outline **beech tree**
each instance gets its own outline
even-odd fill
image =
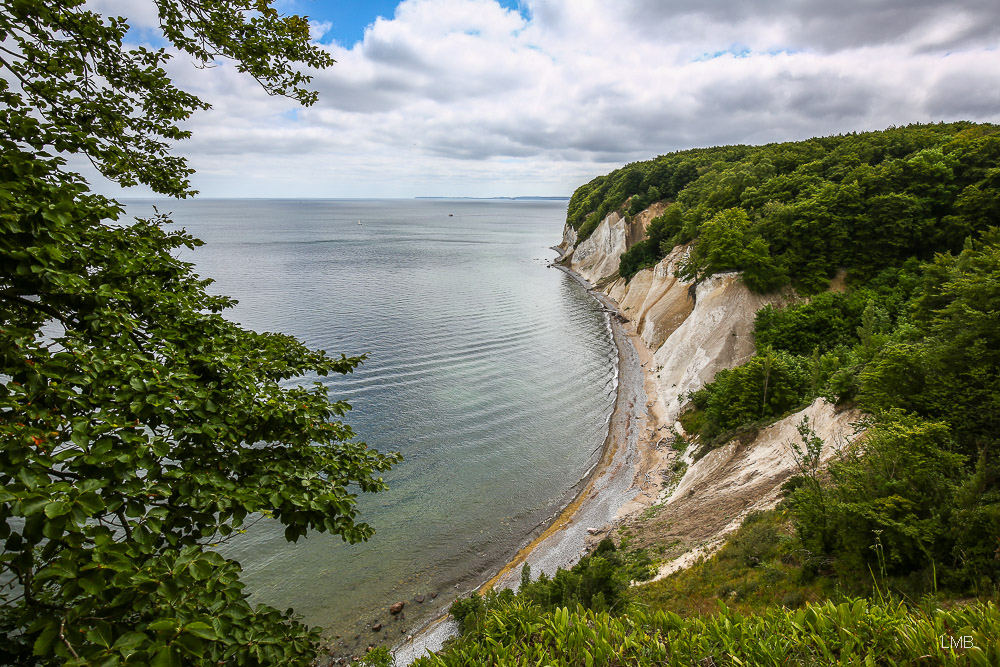
[[[349,405],[331,399],[317,377],[352,371],[363,359],[314,351],[287,335],[246,331],[221,316],[232,300],[205,292],[209,284],[173,251],[201,244],[183,231],[167,231],[164,216],[126,223],[116,201],[91,193],[84,179],[67,167],[66,155],[84,156],[105,176],[123,185],[145,184],[160,194],[191,196],[188,164],[170,152],[170,144],[189,135],[180,123],[208,104],[174,86],[163,69],[169,50],[124,46],[127,22],[89,11],[82,0],[4,0],[0,13],[0,523],[0,664],[206,664],[309,665],[318,645],[318,631],[271,607],[249,604],[238,566],[209,547],[237,530],[252,513],[270,515],[285,526],[285,537],[293,541],[311,530],[332,532],[351,542],[367,539],[373,530],[356,516],[356,493],[384,490],[381,474],[400,458],[368,449],[341,420]],[[312,104],[307,69],[331,66],[330,55],[310,42],[306,18],[278,14],[271,0],[156,0],[163,37],[202,67],[225,60],[261,83],[266,92]]]

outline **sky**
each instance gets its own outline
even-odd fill
[[[182,55],[172,60],[167,71],[180,86],[214,105],[187,122],[194,135],[175,147],[198,172],[191,180],[203,197],[258,197],[569,196],[577,186],[627,163],[687,148],[732,144],[760,144],[924,122],[964,120],[1000,123],[1000,2],[991,0],[436,0],[276,0],[280,12],[308,15],[314,38],[338,63],[314,75],[320,101],[308,109],[268,95],[229,64],[199,71]],[[129,17],[132,42],[156,44],[156,16],[152,0],[87,0],[92,8]],[[121,190],[88,173],[95,190],[118,196],[147,196],[144,188]]]

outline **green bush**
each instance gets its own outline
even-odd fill
[[[658,248],[651,239],[646,239],[635,244],[629,250],[621,255],[619,267],[619,273],[624,279],[628,280],[640,270],[646,268],[654,266],[660,259]]]
[[[755,567],[774,557],[777,553],[779,542],[779,532],[775,522],[767,520],[766,515],[758,512],[747,515],[739,531],[733,536],[720,556],[734,559],[747,567]]]
[[[396,664],[395,659],[389,649],[385,647],[375,647],[359,660],[352,663],[359,667],[395,667]]]
[[[835,554],[848,569],[900,574],[950,561],[947,532],[956,486],[962,475],[963,456],[952,452],[951,432],[946,424],[928,421],[898,412],[884,417],[870,428],[858,445],[847,450],[830,467],[831,485],[818,490],[808,485],[794,492],[792,505],[797,516],[800,537],[806,547]]]
[[[610,538],[604,538],[591,555],[585,556],[569,570],[559,569],[551,578],[542,573],[536,581],[530,581],[530,570],[522,570],[522,585],[518,594],[546,610],[562,606],[577,606],[620,612],[624,605],[624,597],[630,578],[626,560]]]
[[[708,439],[738,427],[779,416],[800,404],[809,397],[810,383],[809,371],[805,360],[781,351],[771,351],[753,357],[744,365],[718,372],[714,380],[691,397],[696,406],[705,410],[705,424],[701,434]]]
[[[458,625],[459,631],[462,634],[469,632],[478,625],[486,609],[486,605],[483,599],[479,594],[474,592],[467,597],[461,598],[454,601],[449,609],[449,613],[455,620]]]
[[[822,354],[842,345],[853,346],[859,340],[856,331],[861,324],[861,317],[866,303],[852,294],[827,292],[816,295],[806,303],[791,305],[781,309],[768,304],[756,314],[754,331],[755,343],[759,351],[771,348],[802,356],[810,355],[818,348]]]

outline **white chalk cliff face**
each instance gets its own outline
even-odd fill
[[[596,284],[617,273],[621,255],[631,246],[645,238],[645,232],[652,219],[661,214],[667,205],[659,201],[637,215],[627,219],[622,217],[616,212],[609,213],[599,224],[590,236],[577,245],[577,231],[568,225],[564,226],[563,241],[559,247],[563,252],[561,260],[569,256],[570,268],[590,282]]]
[[[560,260],[565,253],[571,251],[575,245],[577,240],[577,232],[571,225],[564,225],[563,235],[563,239],[561,243],[558,247],[562,253]]]
[[[603,219],[589,237],[573,247],[570,260],[571,268],[590,282],[595,284],[604,278],[617,272],[620,258],[626,249],[626,221],[613,211]]]
[[[678,246],[654,267],[640,271],[628,282],[619,277],[605,287],[606,293],[618,304],[622,314],[632,322],[636,331],[650,350],[658,350],[666,341],[691,315],[696,303],[691,283],[683,281],[675,275],[681,263],[688,257],[690,250],[688,246]]]
[[[569,258],[569,268],[581,275],[616,302],[622,315],[631,321],[637,334],[653,353],[656,367],[654,374],[658,387],[656,400],[662,420],[670,424],[676,419],[687,393],[699,389],[712,380],[717,371],[743,364],[754,353],[753,328],[755,313],[765,305],[782,303],[788,299],[780,294],[759,295],[750,291],[735,272],[715,275],[697,284],[679,279],[677,271],[690,252],[688,246],[678,246],[654,267],[640,271],[627,282],[617,275],[621,255],[637,241],[628,224],[616,213],[610,213],[598,226],[591,236],[575,247],[567,244],[563,257]],[[633,218],[632,226],[645,228],[651,219],[665,208],[660,204]],[[564,242],[576,235],[564,232]]]
[[[672,427],[683,432],[677,418],[690,393],[707,385],[719,371],[743,364],[754,354],[753,328],[756,311],[768,304],[785,305],[792,295],[784,293],[761,295],[750,291],[736,272],[718,274],[694,284],[676,276],[691,248],[678,245],[653,268],[641,270],[628,282],[617,276],[620,257],[629,247],[643,238],[646,224],[665,208],[661,203],[655,212],[647,211],[634,218],[632,228],[616,213],[609,214],[587,240],[574,246],[576,232],[569,229],[564,235],[563,256],[568,266],[612,299],[652,355],[651,368],[655,390],[649,397],[650,424],[657,433]],[[805,415],[827,444],[849,441],[858,413],[838,412],[832,404],[819,398],[808,407],[760,431],[752,441],[725,445],[692,464],[670,494],[664,492],[660,499],[671,508],[665,514],[677,526],[676,541],[694,549],[721,544],[721,536],[737,527],[747,512],[775,504],[779,485],[797,470],[788,444],[799,439],[795,427]],[[643,234],[636,234],[641,223]]]
[[[785,299],[779,294],[761,295],[749,291],[737,273],[718,274],[700,282],[694,289],[693,306],[689,314],[654,351],[656,377],[659,388],[657,399],[664,419],[672,422],[678,415],[688,393],[700,389],[712,380],[718,371],[734,367],[746,362],[754,353],[753,329],[756,312],[765,305],[782,303]],[[681,283],[690,296],[689,283]]]
[[[670,529],[661,535],[662,539],[684,545],[687,552],[660,566],[656,579],[660,579],[695,563],[699,557],[708,556],[723,545],[725,536],[739,528],[743,520],[750,512],[772,508],[779,502],[781,485],[791,476],[800,472],[791,444],[801,442],[797,427],[805,417],[814,433],[825,442],[819,458],[825,464],[858,436],[853,425],[863,417],[858,410],[838,410],[823,398],[818,398],[807,407],[764,428],[749,442],[732,441],[712,451],[688,467],[686,473],[665,501],[666,509],[663,514],[670,522]]]

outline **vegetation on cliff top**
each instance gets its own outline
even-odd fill
[[[698,239],[689,272],[698,277],[725,270],[742,270],[750,288],[766,292],[790,281],[803,293],[821,292],[839,267],[867,277],[914,256],[929,260],[935,252],[960,250],[966,237],[983,231],[1000,217],[1000,126],[963,122],[893,128],[879,132],[859,133],[760,146],[731,146],[684,151],[629,165],[578,188],[569,202],[567,221],[584,240],[609,211],[635,214],[656,200],[671,202],[664,213],[650,223],[645,241],[632,247],[622,258],[622,275],[628,278],[642,267],[653,265],[676,245]]]
[[[868,437],[834,463],[823,486],[804,485],[791,500],[803,545],[815,554],[812,569],[875,567],[882,556],[891,575],[925,578],[959,591],[993,591],[1000,582],[1000,332],[1000,231],[990,226],[1000,222],[1000,126],[965,123],[914,126],[756,147],[739,146],[687,151],[628,166],[579,188],[570,204],[569,219],[584,235],[596,216],[628,204],[630,212],[668,194],[666,211],[649,224],[646,238],[622,255],[620,274],[627,277],[658,260],[680,243],[692,243],[691,259],[680,273],[696,281],[719,271],[739,270],[750,289],[767,292],[791,282],[799,294],[813,296],[782,309],[769,306],[758,312],[754,329],[757,354],[741,366],[719,372],[710,384],[690,396],[695,413],[686,420],[698,425],[703,450],[799,409],[818,396],[856,405],[870,415]],[[846,292],[825,292],[837,272],[846,270]]]
[[[765,423],[799,408],[818,396],[856,405],[870,415],[865,438],[836,457],[823,484],[802,487],[790,498],[801,541],[815,556],[810,566],[817,572],[885,567],[891,575],[923,579],[927,588],[941,585],[957,592],[990,593],[1000,584],[1000,457],[998,440],[1000,407],[1000,230],[989,230],[957,254],[941,253],[931,262],[908,261],[842,293],[825,293],[782,309],[767,307],[758,312],[756,323],[758,354],[741,366],[718,373],[713,382],[691,396],[699,417],[702,447],[727,440],[734,431]]]

